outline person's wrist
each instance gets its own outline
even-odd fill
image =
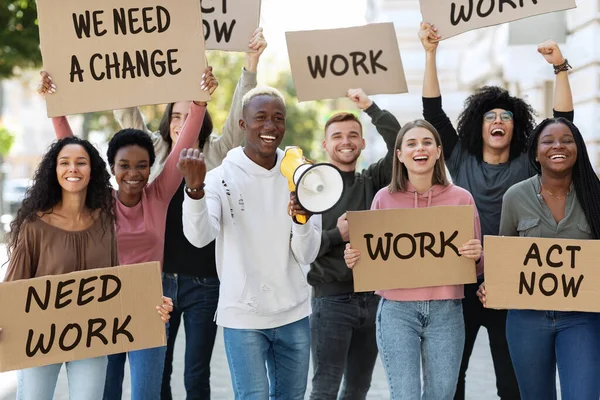
[[[368,108],[372,106],[373,102],[371,99],[367,99],[369,100],[364,103],[360,107],[362,111],[366,111]]]

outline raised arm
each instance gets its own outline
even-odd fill
[[[563,117],[573,122],[574,114],[573,98],[568,75],[568,70],[570,66],[565,58],[556,42],[549,40],[538,46],[538,51],[545,59],[548,63],[554,66],[556,74],[553,109],[554,117]]]
[[[202,150],[205,156],[208,169],[212,169],[220,165],[229,150],[242,144],[244,139],[245,133],[239,126],[239,121],[242,117],[242,99],[249,91],[257,86],[257,69],[260,57],[266,48],[267,43],[263,35],[262,28],[258,28],[249,44],[249,48],[255,51],[246,53],[245,54],[244,66],[233,95],[230,112],[223,128],[221,136],[211,135]]]
[[[127,128],[131,128],[141,130],[149,134],[149,135],[153,133],[148,129],[143,115],[138,107],[130,107],[125,109],[113,110],[113,114],[115,118],[119,124],[123,129]]]
[[[73,132],[67,119],[64,115],[60,117],[53,117],[52,122],[57,139],[62,139],[66,137],[74,136]],[[48,73],[44,71],[40,71],[40,75],[41,77],[40,82],[37,87],[37,91],[44,99],[47,95],[51,95],[56,92],[57,87],[53,82],[51,77]]]
[[[171,199],[180,185],[182,176],[177,167],[179,155],[183,149],[191,148],[195,146],[204,118],[206,110],[206,102],[198,102],[194,101],[190,106],[190,114],[185,122],[180,136],[176,142],[167,158],[163,170],[149,186],[149,190],[155,191],[158,196],[163,202],[168,203]],[[208,67],[205,72],[205,76],[201,85],[204,85],[211,95],[219,84],[212,73],[212,67]]]
[[[443,110],[437,68],[436,57],[438,44],[441,38],[437,33],[435,26],[422,22],[420,26],[419,35],[422,45],[425,51],[426,61],[423,89],[423,118],[434,126],[441,136],[443,150],[445,159],[449,158],[454,148],[458,142],[458,135],[451,122]]]

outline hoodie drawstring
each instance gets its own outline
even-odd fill
[[[432,194],[433,190],[431,189],[426,193],[428,193],[428,197],[427,208],[430,208],[432,203]],[[416,191],[414,191],[414,208],[419,208],[418,205],[418,192]]]

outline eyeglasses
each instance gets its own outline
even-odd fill
[[[494,111],[489,111],[484,114],[483,118],[485,122],[491,122],[495,121],[498,115],[498,113]],[[508,122],[513,120],[513,113],[509,111],[503,111],[499,113],[501,120],[505,122]]]

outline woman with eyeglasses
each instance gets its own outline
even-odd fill
[[[436,64],[436,50],[441,37],[434,26],[427,23],[421,23],[419,37],[426,52],[426,64],[423,91],[423,117],[438,130],[442,140],[444,157],[454,183],[470,192],[474,197],[481,221],[482,235],[498,235],[503,195],[512,185],[536,175],[526,155],[527,140],[535,126],[534,112],[531,106],[521,99],[510,95],[508,91],[496,86],[484,86],[467,98],[464,109],[459,116],[456,130],[443,110]],[[506,339],[506,310],[483,309],[476,295],[478,284],[465,285],[465,297],[463,301],[463,308],[465,323],[465,345],[455,399],[464,399],[465,377],[469,359],[480,327],[484,326],[488,332],[496,377],[498,394],[501,399],[519,399],[519,390],[513,369]],[[555,42],[548,41],[539,45],[537,50],[554,68],[556,79],[554,98],[554,116],[573,121],[573,101],[567,73],[570,66]]]

